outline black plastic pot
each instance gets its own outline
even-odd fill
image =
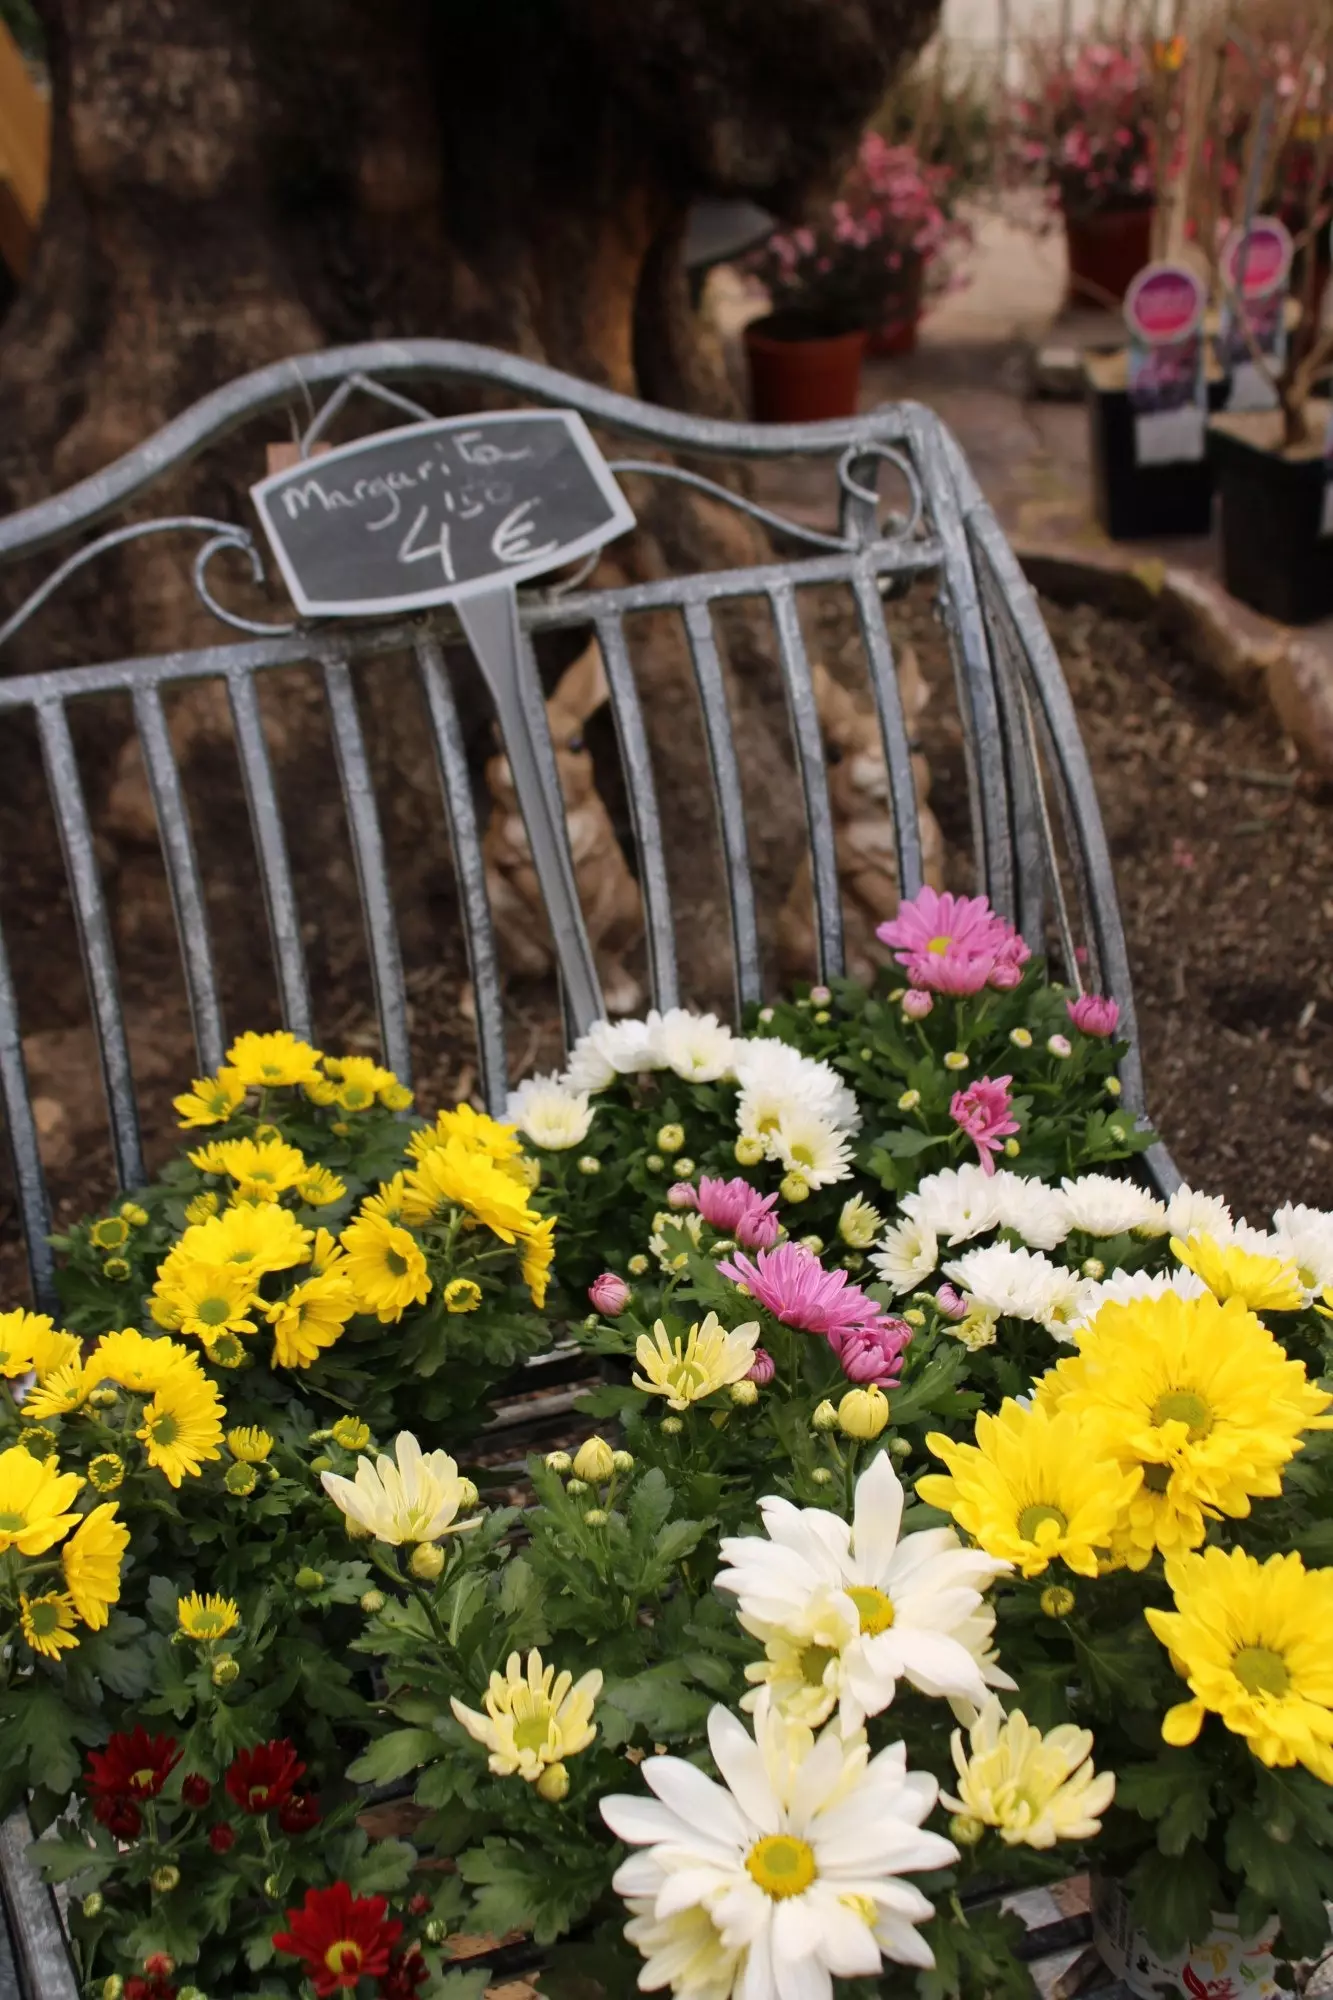
[[[1089,379],[1087,386],[1095,517],[1111,540],[1153,539],[1173,535],[1205,536],[1210,532],[1214,483],[1213,469],[1208,460],[1144,466],[1135,463],[1134,411],[1125,389],[1100,389]],[[1209,384],[1210,409],[1220,406],[1222,384]]]
[[[1223,583],[1232,595],[1266,616],[1287,624],[1304,625],[1333,613],[1333,538],[1320,535],[1327,471],[1323,457],[1285,458],[1225,429],[1209,425],[1208,448],[1218,487]]]

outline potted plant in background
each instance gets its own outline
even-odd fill
[[[1151,61],[1138,43],[1100,40],[1072,51],[1045,43],[1032,43],[1026,53],[1031,84],[1012,109],[1012,127],[1018,165],[1024,175],[1039,174],[1063,218],[1069,259],[1069,303],[1119,305],[1135,275],[1150,258],[1156,182],[1155,122],[1156,96]]]
[[[890,146],[878,132],[864,135],[856,162],[832,203],[798,229],[775,232],[750,260],[748,267],[764,284],[774,310],[745,329],[755,414],[762,421],[808,421],[854,413],[857,406],[861,360],[870,330],[894,329],[900,352],[910,348],[925,296],[952,281],[955,253],[971,240],[967,225],[947,211],[948,168],[925,166],[910,145]]]

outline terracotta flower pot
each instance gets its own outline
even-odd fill
[[[1068,264],[1067,305],[1105,306],[1122,301],[1135,275],[1150,261],[1153,208],[1149,205],[1132,208],[1111,209],[1078,215],[1064,211]]]
[[[882,322],[867,333],[866,354],[874,356],[903,356],[915,352],[923,307],[924,265],[920,255],[915,255],[904,265],[902,290],[887,302]]]
[[[749,324],[744,333],[751,380],[752,411],[757,421],[777,423],[816,421],[855,414],[858,404],[861,362],[867,338],[863,330],[833,334],[819,332],[811,323],[788,315],[773,315]]]

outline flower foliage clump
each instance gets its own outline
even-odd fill
[[[84,1988],[106,2000],[337,1994],[467,2000],[500,1975],[494,1940],[521,1936],[553,1992],[567,1975],[610,1992],[668,1987],[687,2000],[782,2000],[909,1968],[926,2000],[1028,1992],[1017,1919],[1000,1889],[1097,1867],[1125,1884],[1134,1925],[1164,1955],[1206,1939],[1220,1910],[1291,1958],[1321,1951],[1333,1878],[1330,1463],[1333,1215],[1288,1204],[1263,1228],[1189,1187],[1162,1196],[1134,1173],[1151,1138],[1121,1103],[1116,1003],[1059,985],[985,900],[922,891],[880,930],[886,958],[873,986],[837,981],[752,1013],[742,1032],[682,1008],[592,1028],[558,1074],[521,1082],[500,1122],[465,1104],[422,1120],[395,1079],[364,1056],[330,1057],[287,1035],[247,1035],[178,1101],[186,1147],[159,1182],[60,1238],[63,1323],[20,1309],[0,1316],[0,1772],[6,1805],[29,1798],[47,1874],[69,1886],[69,1932]],[[546,1427],[522,1467],[494,1418]],[[524,1402],[550,1362],[576,1395]]]
[[[1022,173],[1039,178],[1066,213],[1077,218],[1106,211],[1147,206],[1155,200],[1157,128],[1160,95],[1147,51],[1137,43],[1096,40],[1060,48],[1035,45],[1029,52],[1030,88],[1016,98],[1013,110],[1013,144]]]

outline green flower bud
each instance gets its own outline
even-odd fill
[[[645,1157],[645,1166],[650,1173],[659,1173],[663,1171],[665,1164],[663,1156],[657,1153],[651,1153]]]
[[[313,1473],[318,1474],[332,1469],[333,1461],[327,1455],[321,1454],[312,1459],[310,1468]]]
[[[678,1435],[684,1430],[683,1422],[679,1417],[672,1415],[666,1415],[661,1421],[660,1427],[662,1432],[668,1435]]]
[[[119,1974],[111,1974],[103,1981],[101,1989],[101,2000],[121,2000],[124,1992],[124,1980]]]
[[[829,1468],[820,1466],[814,1469],[811,1475],[812,1482],[817,1485],[824,1486],[832,1483],[834,1475]]]
[[[956,1814],[950,1817],[948,1830],[950,1836],[959,1847],[968,1847],[976,1845],[983,1837],[986,1829],[982,1821],[966,1814]]]
[[[440,1576],[445,1566],[445,1554],[436,1543],[424,1542],[415,1547],[408,1566],[411,1574],[420,1581],[434,1581]]]
[[[823,1238],[816,1234],[810,1234],[799,1238],[800,1244],[816,1256],[821,1255],[825,1247]]]
[[[81,1906],[82,1914],[89,1919],[94,1919],[101,1913],[104,1906],[104,1899],[100,1891],[93,1891],[83,1898]]]
[[[917,1108],[921,1101],[920,1090],[910,1089],[901,1094],[897,1102],[897,1108],[902,1111],[909,1112]]]
[[[633,1469],[635,1462],[633,1455],[625,1449],[613,1451],[613,1464],[617,1473],[626,1474]]]
[[[596,1156],[584,1155],[577,1160],[577,1170],[586,1177],[593,1177],[601,1173],[601,1162]]]
[[[682,1155],[675,1160],[674,1169],[683,1180],[688,1180],[696,1170],[696,1163],[692,1158]]]
[[[1080,1268],[1082,1276],[1093,1281],[1101,1280],[1105,1274],[1105,1265],[1099,1258],[1091,1257],[1085,1259]]]
[[[612,1448],[597,1434],[580,1444],[573,1461],[573,1469],[578,1479],[595,1485],[603,1483],[610,1479],[615,1468]]]
[[[874,1385],[850,1390],[844,1394],[837,1408],[836,1417],[838,1425],[845,1435],[859,1441],[869,1441],[879,1436],[889,1421],[890,1410],[888,1400],[881,1389]]]
[[[569,1473],[572,1467],[572,1460],[570,1454],[563,1450],[555,1450],[547,1454],[544,1461],[546,1468],[558,1474],[563,1475]]]
[[[636,1253],[627,1260],[627,1268],[632,1276],[643,1276],[649,1270],[649,1260],[643,1253]]]
[[[585,1493],[589,1490],[587,1482],[577,1477],[571,1477],[566,1484],[566,1491],[575,1496]]]
[[[119,1401],[119,1392],[114,1388],[108,1386],[98,1388],[92,1391],[88,1399],[91,1406],[106,1409],[114,1407]]]
[[[217,1687],[222,1688],[232,1685],[239,1678],[240,1668],[235,1656],[228,1654],[221,1654],[213,1661],[211,1672],[212,1683]]]
[[[254,1465],[241,1462],[235,1462],[229,1466],[224,1477],[224,1484],[228,1492],[237,1497],[247,1497],[254,1492],[258,1481],[258,1476]]]
[[[324,1587],[325,1579],[323,1573],[309,1566],[302,1566],[295,1575],[294,1584],[297,1590],[308,1593],[318,1591]]]
[[[428,1943],[435,1946],[441,1945],[447,1940],[448,1934],[447,1924],[439,1918],[430,1918],[424,1926],[425,1939]]]
[[[180,1881],[180,1870],[174,1864],[163,1864],[151,1872],[150,1884],[154,1891],[165,1894],[175,1889]]]
[[[1043,1613],[1048,1617],[1059,1620],[1068,1617],[1075,1608],[1076,1599],[1073,1590],[1064,1585],[1049,1585],[1042,1592],[1040,1598],[1040,1606]]]
[[[818,1432],[828,1432],[838,1428],[838,1411],[830,1400],[825,1399],[816,1406],[811,1419],[812,1427]]]
[[[1013,1158],[1019,1157],[1021,1150],[1020,1142],[1014,1136],[1005,1140],[1004,1149],[1006,1157]]]
[[[733,1147],[734,1158],[741,1166],[753,1166],[759,1164],[765,1157],[765,1143],[755,1135],[739,1137]]]
[[[600,1527],[606,1525],[609,1519],[608,1513],[603,1508],[591,1508],[584,1513],[585,1524],[591,1527]]]
[[[811,1191],[809,1185],[801,1174],[792,1171],[785,1174],[780,1183],[780,1193],[784,1201],[794,1204],[800,1203],[808,1199]]]
[[[479,1489],[470,1478],[463,1477],[458,1480],[458,1506],[460,1512],[467,1512],[477,1507],[480,1499]]]
[[[1118,1078],[1112,1076],[1106,1080],[1104,1087],[1107,1093],[1113,1097],[1117,1098],[1121,1095],[1122,1086]]]
[[[541,1797],[549,1802],[558,1803],[567,1796],[570,1786],[568,1770],[563,1762],[557,1762],[545,1768],[537,1780],[535,1788]]]
[[[383,1610],[387,1601],[384,1593],[378,1590],[373,1589],[365,1592],[359,1600],[361,1610],[368,1616],[376,1615]]]
[[[277,1873],[271,1873],[265,1877],[263,1884],[263,1892],[272,1899],[280,1900],[283,1893],[281,1878]]]
[[[207,1996],[198,1987],[191,1985],[179,1989],[178,2000],[207,2000]]]
[[[742,1379],[730,1385],[729,1398],[733,1405],[740,1407],[753,1406],[759,1400],[759,1391],[756,1383],[748,1379]]]
[[[815,1023],[822,1026],[828,1024],[831,1019],[831,1015],[827,1009],[821,1009],[814,1014],[813,1018]]]
[[[683,1127],[678,1123],[666,1123],[656,1133],[656,1147],[659,1152],[669,1155],[675,1155],[685,1147],[686,1137]]]
[[[954,1050],[945,1053],[943,1062],[946,1069],[957,1072],[966,1069],[969,1065],[969,1058],[965,1052]]]

